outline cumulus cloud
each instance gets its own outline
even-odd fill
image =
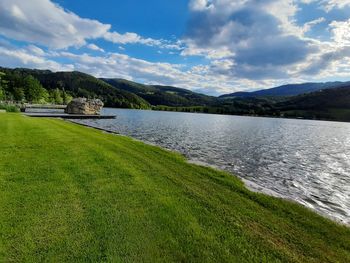
[[[303,33],[309,32],[312,28],[313,27],[326,21],[327,20],[323,17],[320,17],[320,18],[310,21],[304,24],[304,25],[302,29],[303,29]]]
[[[92,43],[91,43],[87,45],[87,49],[88,48],[95,51],[105,52],[104,49],[103,49],[96,45]]]
[[[111,25],[102,23],[97,20],[82,18],[75,14],[66,10],[49,0],[0,0],[0,34],[12,39],[39,44],[56,49],[61,49],[73,46],[78,47],[85,45],[88,39],[103,38],[114,43],[123,44],[142,44],[150,46],[157,46],[161,48],[174,49],[179,49],[178,44],[163,40],[158,40],[150,38],[144,38],[135,33],[128,32],[123,34],[111,31]]]
[[[341,65],[343,60],[347,66],[348,65],[348,61],[349,60],[345,59],[350,57],[350,46],[346,46],[348,47],[342,47],[335,49],[331,51],[325,52],[321,54],[316,57],[312,58],[310,62],[307,66],[302,72],[303,73],[309,75],[316,75],[321,73],[324,69],[328,69],[332,65],[336,64]]]
[[[110,28],[110,25],[103,24],[95,20],[81,18],[73,13],[67,11],[48,0],[33,0],[29,1],[15,0],[0,0],[0,34],[4,35],[9,38],[22,41],[41,44],[53,48],[65,48],[71,46],[81,46],[85,44],[87,39],[102,37]]]
[[[300,2],[306,4],[315,3],[319,5],[321,7],[328,12],[334,9],[341,9],[350,6],[350,0],[300,0]]]
[[[32,45],[25,48],[18,49],[18,48],[7,46],[0,46],[0,65],[7,67],[21,67],[43,69],[47,69],[55,71],[69,71],[74,69],[74,66],[71,64],[62,64],[55,61],[51,59],[47,58],[47,54],[44,51],[37,47]]]
[[[196,54],[202,54],[206,51],[219,50],[225,50],[227,55],[220,58],[232,61],[231,66],[226,68],[226,73],[234,77],[251,78],[262,78],[267,77],[278,78],[285,77],[286,67],[302,61],[311,53],[316,52],[316,48],[306,39],[294,34],[297,30],[295,25],[290,21],[289,17],[295,15],[296,9],[291,1],[253,0],[229,1],[231,0],[214,0],[210,1],[196,0],[192,0],[190,6],[192,9],[192,14],[187,35],[185,40],[188,44],[188,48],[182,52],[183,55]]]
[[[135,33],[126,32],[128,33],[121,34],[117,32],[108,32],[104,35],[104,39],[105,39],[114,43],[119,44],[140,44],[148,46],[154,46],[163,49],[183,50],[182,49],[181,42],[177,40],[174,44],[172,41],[161,39],[145,38]]]
[[[325,43],[319,42],[318,45],[322,47],[320,52],[316,56],[312,56],[301,73],[312,75],[319,74],[333,66],[338,66],[340,74],[342,66],[348,67],[349,63],[350,53],[350,19],[346,21],[334,21],[329,24],[329,28],[332,35],[331,37],[331,41]]]
[[[327,11],[329,11],[335,8],[342,9],[342,8],[350,6],[350,0],[322,0],[321,3]]]
[[[104,36],[105,39],[110,41],[114,43],[125,44],[133,43],[132,44],[138,43],[150,45],[161,45],[161,41],[159,40],[155,40],[151,38],[146,38],[148,39],[143,38],[137,34],[128,32],[124,34],[122,34],[115,32],[107,32]]]
[[[332,37],[335,43],[342,46],[344,45],[349,46],[350,44],[350,19],[346,21],[334,21],[329,25],[333,35]]]
[[[39,56],[43,56],[45,55],[45,51],[38,47],[34,45],[29,45],[27,48],[27,50],[31,52],[31,53]]]

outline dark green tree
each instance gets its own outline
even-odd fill
[[[0,101],[6,100],[6,95],[7,81],[5,80],[6,74],[2,72],[0,72]]]
[[[67,105],[69,103],[72,101],[73,97],[64,90],[63,89],[62,96],[63,100],[63,104]]]
[[[0,88],[0,101],[1,101],[5,100],[6,96],[5,98],[5,93],[4,89]]]
[[[48,96],[48,95],[47,91],[43,88],[39,81],[32,76],[30,75],[29,75],[24,79],[25,91],[25,96],[27,100],[28,101],[34,103],[43,103],[47,100]]]
[[[13,96],[15,101],[21,102],[25,100],[25,93],[23,88],[14,88],[13,92]]]
[[[55,89],[50,91],[49,98],[51,99],[49,99],[51,103],[58,104],[63,104],[63,99],[61,93],[61,91],[57,88]]]

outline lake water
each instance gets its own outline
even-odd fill
[[[327,216],[350,225],[350,123],[346,123],[300,120],[247,117],[201,114],[115,109],[104,109],[104,114],[118,115],[115,120],[82,120],[78,122],[112,131],[180,152],[186,156],[189,160],[217,167],[239,176],[253,189],[294,200]]]

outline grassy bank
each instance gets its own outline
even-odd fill
[[[28,118],[18,114],[0,114],[0,262],[105,262],[180,262],[350,262],[350,229],[336,224],[296,204],[248,191],[238,179],[225,173],[187,163],[182,156],[120,136],[113,135],[57,120]]]

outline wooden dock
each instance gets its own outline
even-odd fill
[[[116,117],[117,116],[109,115],[97,115],[77,114],[68,114],[63,112],[47,111],[45,112],[41,110],[63,110],[66,109],[67,105],[39,104],[22,104],[21,106],[21,110],[24,114],[25,116],[41,118],[51,118],[72,119],[115,119]],[[35,111],[30,112],[25,111],[28,109],[36,109],[41,111]]]
[[[65,110],[67,106],[68,105],[63,105],[45,104],[23,104],[19,105],[21,112],[26,112],[27,109],[43,109],[56,110],[54,109],[61,110]]]

